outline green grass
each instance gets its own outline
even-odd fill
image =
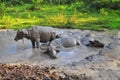
[[[108,11],[104,9],[102,9],[98,12],[84,12],[78,11],[69,5],[40,5],[38,9],[34,10],[31,10],[32,6],[32,4],[26,4],[22,6],[7,7],[4,14],[0,18],[0,29],[14,29],[27,28],[31,26],[40,25],[45,26],[49,26],[61,28],[76,28],[81,29],[98,30],[104,30],[105,28],[110,29],[120,29],[120,11],[114,11],[112,10]]]

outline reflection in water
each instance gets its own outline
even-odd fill
[[[64,51],[60,51],[57,56],[60,57],[68,57],[76,55],[74,53],[74,51],[70,51],[68,52]]]

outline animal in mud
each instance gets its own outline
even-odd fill
[[[50,42],[54,39],[56,38],[56,33],[52,30],[54,29],[50,27],[46,27],[36,26],[34,27],[33,27],[26,29],[21,29],[17,31],[17,35],[15,36],[14,40],[17,41],[21,39],[26,38],[30,40],[31,40],[32,46],[34,49],[35,47],[39,48],[39,43],[41,42],[45,43],[49,41]]]
[[[101,42],[97,40],[96,40],[89,35],[86,35],[83,39],[82,37],[81,43],[84,45],[92,47],[96,47],[103,48],[105,44],[104,44]]]
[[[64,37],[56,39],[55,39],[52,41],[51,42],[47,49],[47,51],[50,55],[51,58],[57,58],[57,55],[56,57],[57,53],[58,52],[62,49],[65,48],[73,47],[79,45],[80,45],[80,40],[77,40],[77,39],[70,36],[64,36]],[[41,49],[43,49],[42,46]]]

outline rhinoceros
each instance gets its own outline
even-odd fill
[[[34,49],[35,47],[39,48],[39,43],[41,42],[45,43],[49,41],[50,42],[54,39],[56,38],[56,34],[52,27],[47,27],[36,26],[26,29],[21,29],[17,31],[17,35],[15,36],[14,40],[17,41],[21,39],[26,38],[30,40],[31,40],[32,46]]]
[[[73,47],[79,45],[80,45],[80,40],[77,39],[71,36],[64,36],[64,37],[56,39],[55,39],[52,41],[51,42],[47,49],[47,51],[50,55],[51,58],[57,58],[57,55],[56,57],[57,53],[58,52],[62,49],[65,48]],[[43,49],[42,46],[41,49]]]
[[[83,38],[82,38],[81,42],[82,44],[87,46],[94,47],[103,48],[105,44],[97,40],[96,40],[89,35],[87,35]]]

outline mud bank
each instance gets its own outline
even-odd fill
[[[58,70],[58,68],[54,67],[48,67],[40,68],[39,66],[35,66],[21,65],[12,65],[4,64],[0,64],[0,79],[3,80],[91,80],[93,79],[89,77],[84,74],[78,75],[73,75],[66,73],[63,71]]]
[[[14,41],[14,36],[15,38],[16,31],[10,30],[0,31],[0,64],[1,69],[5,69],[6,71],[6,67],[4,66],[11,66],[11,64],[15,64],[17,66],[21,64],[26,64],[27,66],[29,65],[42,67],[39,72],[41,72],[41,70],[45,70],[43,72],[46,70],[45,66],[50,67],[54,67],[55,73],[59,75],[55,80],[61,80],[60,77],[61,73],[62,72],[63,72],[69,77],[67,80],[110,80],[120,80],[120,32],[118,31],[110,31],[100,32],[92,31],[84,30],[86,31],[80,30],[76,30],[78,29],[73,30],[61,29],[56,29],[55,28],[56,32],[61,33],[68,34],[75,33],[73,34],[80,33],[83,37],[85,33],[86,34],[90,33],[94,39],[98,40],[105,44],[105,47],[103,48],[87,47],[81,44],[81,45],[74,47],[65,49],[59,52],[57,56],[60,58],[56,59],[51,59],[48,54],[46,54],[45,55],[44,50],[38,49],[32,49],[32,46],[30,41],[25,39],[17,42]],[[52,72],[49,77],[46,79],[51,80],[51,78],[50,78],[53,74]],[[1,65],[3,64],[10,64],[8,65]],[[62,77],[66,76],[62,74]],[[33,71],[30,68],[31,72]],[[62,79],[62,80],[66,80],[67,79]],[[49,75],[47,74],[45,73],[45,75]],[[12,65],[13,69],[15,66],[13,67]],[[0,74],[1,76],[1,72]]]

